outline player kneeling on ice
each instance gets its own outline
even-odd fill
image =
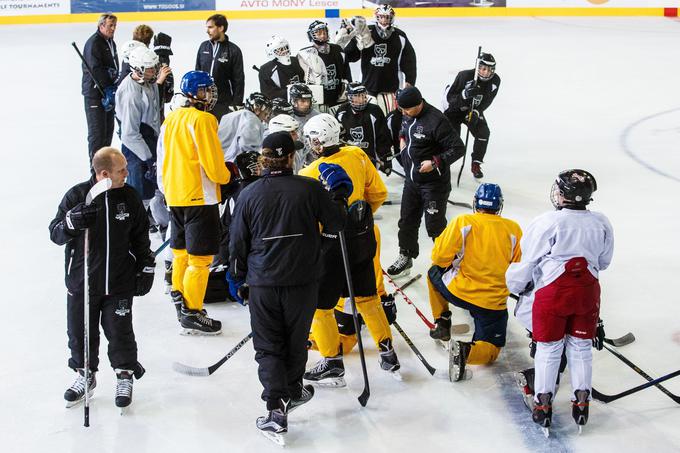
[[[319,224],[323,225],[324,231],[336,233],[343,228],[345,217],[344,203],[335,202],[332,198],[342,198],[352,191],[343,185],[348,179],[346,175],[339,182],[330,185],[332,194],[328,193],[318,181],[293,174],[294,143],[288,132],[278,132],[267,135],[262,146],[262,176],[241,192],[231,219],[230,234],[230,271],[234,278],[236,290],[244,299],[249,299],[255,358],[259,365],[258,374],[263,387],[262,398],[266,402],[268,415],[256,419],[257,429],[278,443],[284,444],[282,434],[287,432],[287,414],[313,397],[314,390],[311,385],[303,385],[302,380],[307,359],[307,337],[317,304],[319,288],[319,271],[322,258],[322,241]]]
[[[599,271],[608,268],[613,254],[613,231],[608,219],[602,214],[587,210],[592,194],[597,188],[595,178],[587,171],[575,169],[561,172],[553,184],[551,198],[556,210],[539,216],[529,226],[521,242],[523,253],[521,262],[511,265],[506,273],[507,285],[511,292],[521,294],[533,284],[535,289],[532,313],[532,335],[537,344],[535,359],[535,390],[533,420],[546,430],[551,425],[552,405],[562,353],[565,348],[572,386],[574,391],[572,415],[579,426],[585,425],[588,418],[588,405],[592,389],[592,341],[596,334],[599,315],[600,299]]]
[[[353,188],[347,195],[348,209],[348,219],[345,232],[356,304],[380,352],[380,363],[382,370],[397,371],[400,366],[394,348],[389,324],[376,289],[376,278],[373,263],[377,245],[373,225],[373,214],[386,199],[387,190],[377,171],[366,154],[356,146],[342,146],[339,139],[341,127],[339,123],[331,114],[322,113],[309,120],[304,127],[304,136],[310,148],[319,158],[300,171],[300,175],[316,179],[321,178],[328,184],[346,172]],[[340,336],[333,310],[340,296],[348,298],[349,292],[346,283],[340,243],[336,234],[323,230],[323,256],[317,309],[312,326],[313,337],[323,358],[311,369],[306,372],[304,378],[309,381],[337,386],[344,386],[344,367]]]
[[[95,174],[92,178],[71,188],[63,198],[54,219],[49,225],[51,241],[59,245],[65,245],[67,300],[67,330],[71,355],[67,365],[78,373],[76,380],[63,396],[69,408],[85,398],[85,348],[89,347],[90,355],[87,387],[90,395],[95,387],[99,361],[100,321],[108,342],[108,356],[118,378],[115,401],[117,407],[126,407],[131,403],[133,378],[141,378],[145,371],[137,359],[137,348],[132,322],[132,301],[134,296],[142,296],[148,293],[153,283],[155,265],[148,234],[149,220],[139,195],[126,181],[127,163],[122,153],[115,148],[105,147],[95,153],[92,163]],[[88,253],[89,319],[89,345],[85,345],[84,312],[85,306],[84,281],[85,229],[89,229]],[[86,203],[88,194],[93,186],[107,177],[112,181],[110,190]]]
[[[474,213],[457,216],[436,239],[432,253],[432,266],[428,273],[428,286],[431,306],[436,325],[429,333],[433,339],[450,342],[450,377],[452,381],[459,381],[465,378],[467,365],[492,364],[497,358],[501,349],[505,344],[508,315],[507,310],[507,300],[509,293],[505,283],[505,274],[510,263],[519,261],[521,254],[519,243],[522,233],[518,223],[500,216],[503,206],[503,197],[500,185],[485,183],[479,186],[475,194],[473,204]],[[469,311],[475,322],[474,336],[471,343],[451,340],[451,312],[448,307],[449,303]]]

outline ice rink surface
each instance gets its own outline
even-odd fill
[[[441,92],[460,69],[472,68],[478,44],[494,54],[502,81],[499,94],[487,115],[492,132],[484,170],[487,182],[500,183],[505,195],[504,215],[525,226],[537,215],[552,208],[547,195],[558,171],[579,166],[594,173],[599,187],[591,207],[608,215],[615,229],[615,253],[612,268],[602,273],[602,314],[608,336],[617,337],[632,330],[638,341],[619,350],[655,378],[680,368],[680,302],[677,289],[680,218],[678,203],[680,175],[680,99],[678,90],[680,21],[660,18],[584,18],[396,19],[412,41],[418,56],[418,84],[427,100],[438,106]],[[4,452],[263,452],[280,450],[255,432],[254,419],[264,412],[251,342],[209,378],[184,377],[171,370],[173,360],[204,367],[215,362],[249,332],[248,310],[236,305],[207,306],[210,314],[223,322],[223,334],[215,338],[180,337],[174,310],[162,288],[162,262],[158,263],[156,284],[150,294],[135,301],[134,312],[140,359],[148,373],[136,384],[131,412],[121,418],[113,403],[115,382],[102,341],[101,368],[91,408],[91,428],[82,427],[82,407],[66,410],[62,396],[75,375],[67,368],[66,307],[63,280],[63,249],[50,242],[47,228],[66,189],[88,177],[86,129],[80,85],[80,63],[69,43],[83,44],[95,28],[95,24],[0,26],[2,157],[0,234],[3,254],[0,264],[4,320],[0,329],[1,360],[0,449]],[[495,366],[473,367],[473,380],[455,384],[431,377],[394,330],[395,345],[402,364],[403,382],[398,382],[379,369],[377,349],[364,334],[372,395],[365,409],[355,400],[363,386],[357,351],[346,356],[347,389],[318,389],[313,401],[290,416],[287,450],[303,452],[556,451],[595,452],[680,451],[680,407],[654,388],[607,405],[592,403],[590,422],[579,437],[570,414],[568,377],[557,396],[553,434],[547,441],[532,423],[509,373],[529,365],[527,338],[511,316],[507,344]],[[247,93],[258,89],[256,74],[250,67],[265,62],[264,41],[274,32],[289,38],[293,50],[305,45],[308,20],[232,21],[228,36],[244,50]],[[203,21],[149,23],[156,30],[172,35],[176,80],[193,67],[198,44],[205,39]],[[594,352],[594,387],[614,394],[645,381],[606,351]],[[398,295],[399,322],[434,367],[446,368],[447,356],[433,344],[423,323]],[[384,268],[396,258],[398,205],[380,208]],[[452,199],[469,202],[477,185],[466,168]],[[425,274],[429,265],[430,242],[422,227],[415,271]],[[421,279],[406,291],[421,309],[429,314],[425,280]],[[400,200],[402,179],[393,175],[386,179],[392,200]],[[115,37],[119,45],[128,39],[135,23],[120,23]],[[673,393],[680,393],[679,379],[665,383]],[[451,207],[448,218],[465,211]],[[312,351],[309,365],[319,357]]]

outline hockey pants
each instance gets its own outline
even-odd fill
[[[471,157],[473,162],[477,162],[482,163],[486,154],[490,132],[489,127],[482,112],[478,117],[475,113],[475,119],[469,125],[469,130],[471,134],[475,139],[473,147],[473,151]],[[467,122],[467,112],[461,112],[454,115],[447,115],[453,127],[457,132],[460,137],[461,125],[462,124]]]
[[[418,234],[423,213],[425,217],[425,224],[428,236],[433,239],[439,236],[446,227],[447,223],[446,217],[447,201],[451,190],[450,183],[441,188],[434,188],[419,186],[407,181],[404,185],[401,202],[398,236],[400,252],[412,258],[416,258],[419,253]]]

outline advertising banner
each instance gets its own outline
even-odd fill
[[[651,8],[680,7],[680,0],[507,0],[507,7],[531,7],[535,8],[546,7],[576,7],[580,8],[595,7],[628,8],[643,8],[647,7]]]
[[[362,7],[362,0],[217,0],[216,5],[218,10],[272,10],[279,9],[294,10],[317,9],[358,9]]]
[[[71,0],[71,13],[78,13],[122,12],[145,12],[168,11],[216,10],[215,0],[84,0]]]
[[[71,7],[71,0],[49,0],[45,1],[35,0],[0,0],[0,16],[17,16],[34,15],[57,14],[69,14]]]

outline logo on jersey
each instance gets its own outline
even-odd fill
[[[382,67],[391,62],[391,58],[387,57],[387,43],[382,43],[380,44],[374,44],[374,51],[375,57],[371,58],[370,63],[374,66],[378,67]]]
[[[115,217],[116,220],[122,221],[129,217],[130,215],[126,210],[126,204],[124,203],[121,203],[117,204],[116,209],[117,213]]]
[[[118,306],[114,313],[117,315],[123,317],[130,313],[130,306],[129,299],[120,299],[118,302]]]
[[[297,75],[292,76],[289,81],[289,84],[299,83],[300,82],[299,75],[295,74]]]
[[[327,80],[323,87],[328,90],[334,90],[337,86],[339,82],[337,78],[337,72],[335,64],[330,64],[326,66]]]
[[[364,141],[364,132],[362,126],[357,126],[359,127],[350,128],[350,136],[351,140],[350,143],[355,146],[357,146],[363,149],[367,149],[369,147],[369,143]]]
[[[417,139],[423,139],[427,137],[425,136],[427,135],[423,134],[423,127],[421,126],[417,126],[416,129],[415,133],[413,133],[413,137]]]
[[[217,60],[220,63],[227,63],[229,60],[229,53],[230,52],[226,51],[222,53]]]
[[[430,215],[434,215],[440,211],[437,209],[437,205],[436,201],[430,201],[426,210],[426,212]]]

